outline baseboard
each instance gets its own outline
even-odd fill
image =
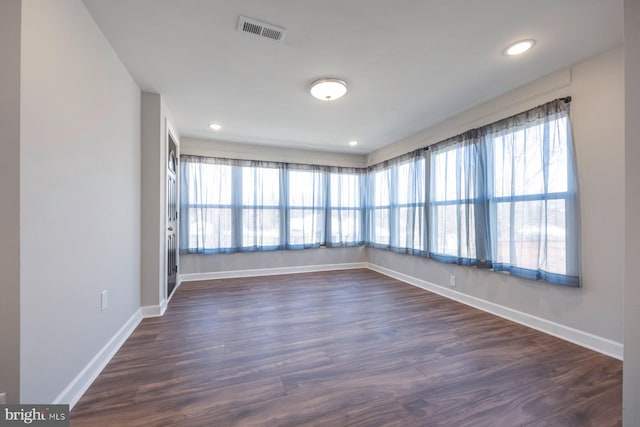
[[[143,317],[143,311],[140,307],[118,331],[102,348],[58,396],[54,399],[53,404],[69,404],[71,410],[93,382],[139,324]]]
[[[141,308],[142,318],[145,318],[158,317],[163,315],[165,310],[166,310],[166,300],[160,305],[146,306],[142,306]]]
[[[286,267],[269,268],[245,270],[225,271],[201,273],[189,273],[180,275],[180,282],[189,281],[208,280],[249,277],[276,275],[317,272],[321,271],[342,270],[368,268],[368,262],[358,262],[354,263],[349,263],[329,264]]]
[[[532,315],[459,292],[445,287],[374,264],[368,263],[367,267],[372,270],[401,281],[473,307],[495,315],[554,336],[615,358],[621,360],[623,359],[623,344],[560,324]]]

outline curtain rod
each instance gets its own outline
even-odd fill
[[[560,101],[566,103],[571,103],[572,99],[571,95],[566,97],[558,98],[554,100],[548,102],[537,106],[523,112],[519,113],[513,115],[497,121],[496,123],[503,120],[507,120],[514,117],[519,116],[519,115],[535,109],[542,106],[556,101]],[[485,127],[483,126],[477,128],[466,131],[460,134],[436,143],[430,145],[423,148],[425,150],[430,150],[432,146],[434,146],[453,138],[455,138],[470,131],[477,129]]]

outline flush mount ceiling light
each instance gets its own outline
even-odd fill
[[[341,97],[347,92],[347,86],[345,82],[341,80],[333,78],[325,78],[314,81],[311,85],[309,89],[312,96],[323,101],[332,101]]]
[[[358,145],[358,141],[354,140],[350,140],[348,144],[351,146],[355,146]]]
[[[504,51],[504,54],[508,56],[515,56],[520,55],[526,52],[532,48],[536,44],[535,40],[531,39],[519,41],[508,46]]]
[[[209,123],[209,126],[211,129],[216,131],[221,129],[221,125],[215,123],[211,123],[210,125]]]

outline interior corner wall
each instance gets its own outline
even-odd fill
[[[0,393],[7,393],[7,403],[19,403],[20,377],[20,260],[19,256],[20,236],[20,50],[21,28],[21,0],[3,0],[0,4],[0,52],[2,59],[0,63],[0,141],[2,141],[2,155],[0,155],[0,219],[0,269],[3,273],[0,302]]]
[[[20,190],[21,360],[21,403],[49,403],[54,401],[133,316],[140,312],[140,91],[80,0],[22,0]],[[108,290],[108,309],[101,311],[100,292]]]
[[[640,3],[636,0],[625,0],[624,5],[625,91],[625,147],[626,179],[626,238],[625,261],[624,318],[624,356],[623,379],[623,421],[625,426],[640,426],[640,261],[640,227],[637,222],[640,217],[640,48]]]
[[[439,263],[431,260],[368,248],[368,262],[448,288],[450,274],[456,276],[456,291],[618,343],[623,343],[623,286],[625,266],[622,251],[625,239],[624,116],[624,64],[622,47],[617,47],[573,66],[570,71],[560,71],[470,110],[370,156],[370,162],[443,140],[458,133],[525,110],[559,97],[572,95],[571,114],[577,160],[582,222],[582,288],[569,288],[466,267]]]

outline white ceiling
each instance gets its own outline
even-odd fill
[[[369,152],[413,134],[477,104],[551,72],[622,43],[622,0],[213,0],[84,0],[85,4],[141,89],[163,94],[180,135],[231,141],[360,153]],[[257,38],[235,31],[240,14],[288,29],[283,44]],[[328,76],[343,78],[351,88],[343,98],[332,102],[319,101],[309,95],[308,86],[314,79]],[[538,40],[534,49],[521,57],[506,57],[501,53],[508,43],[527,38]],[[222,130],[214,132],[206,126],[213,121],[222,124]],[[361,143],[353,149],[346,144],[353,138]]]

